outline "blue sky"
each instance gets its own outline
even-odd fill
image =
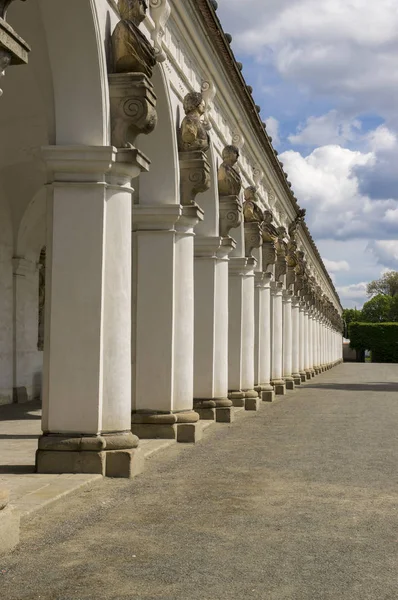
[[[380,0],[376,3],[368,0],[219,0],[218,14],[225,31],[233,35],[232,49],[244,66],[243,73],[248,84],[254,88],[254,99],[262,108],[262,115],[301,205],[307,208],[307,222],[338,290],[343,306],[361,306],[366,299],[366,282],[379,277],[387,269],[398,269],[398,99],[398,3],[394,0]]]

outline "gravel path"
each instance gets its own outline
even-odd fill
[[[396,600],[398,596],[398,497],[397,480],[398,446],[398,365],[344,364],[318,377],[307,385],[272,404],[264,405],[259,413],[247,414],[232,425],[214,425],[196,447],[173,446],[149,461],[145,474],[133,481],[103,480],[34,516],[23,534],[23,542],[13,554],[0,561],[0,598],[7,600],[243,600],[255,599],[278,600]]]

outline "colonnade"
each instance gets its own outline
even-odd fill
[[[98,473],[114,477],[132,477],[144,468],[139,439],[173,439],[184,444],[200,441],[203,421],[233,422],[236,407],[251,411],[342,361],[341,306],[304,222],[304,216],[288,187],[269,141],[265,135],[258,154],[264,169],[255,178],[243,164],[242,145],[232,123],[216,130],[210,116],[212,99],[207,84],[195,92],[193,76],[171,86],[161,52],[156,52],[139,28],[145,17],[145,2],[122,3],[125,13],[115,25],[110,42],[113,58],[106,79],[88,80],[79,54],[71,86],[64,85],[57,70],[61,92],[56,95],[56,143],[41,148],[41,160],[46,167],[45,202],[45,283],[42,435],[38,446],[36,468],[41,473]],[[155,43],[170,11],[151,3]],[[52,1],[43,4],[44,14],[52,24],[52,41],[56,46],[58,20]],[[269,181],[273,181],[283,210],[277,211]],[[69,104],[64,100],[66,86],[74,90]],[[61,22],[73,33],[74,20]],[[244,113],[232,116],[234,120],[250,118]],[[84,105],[89,119],[83,127]],[[97,44],[101,36],[93,36],[90,43]],[[264,159],[272,153],[274,163]],[[91,57],[99,57],[95,46]]]

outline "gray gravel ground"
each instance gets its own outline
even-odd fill
[[[398,365],[343,364],[273,404],[264,405],[259,414],[247,414],[232,425],[215,425],[196,447],[173,447],[149,461],[144,475],[132,481],[104,480],[36,515],[24,530],[22,545],[10,556],[0,561],[0,597],[9,600],[216,600],[255,599],[280,600],[396,600],[398,596],[398,496],[397,489],[398,427]]]

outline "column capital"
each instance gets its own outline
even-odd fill
[[[133,191],[131,187],[131,179],[136,178],[141,172],[149,170],[150,160],[136,148],[124,148],[118,149],[113,146],[46,146],[41,148],[41,155],[47,167],[49,175],[49,183],[69,183],[96,184],[101,183],[109,185],[122,185],[127,189]]]
[[[256,287],[263,288],[270,288],[270,286],[272,278],[272,274],[267,272],[256,272],[255,275],[255,283]]]
[[[271,289],[271,293],[274,295],[278,295],[282,296],[283,288],[283,283],[278,281],[272,281],[270,285]]]
[[[229,260],[229,273],[233,276],[254,276],[254,268],[256,263],[255,259],[246,258],[238,257],[231,257]]]
[[[282,293],[284,302],[286,302],[287,303],[292,301],[293,295],[293,291],[289,289],[283,289]]]

